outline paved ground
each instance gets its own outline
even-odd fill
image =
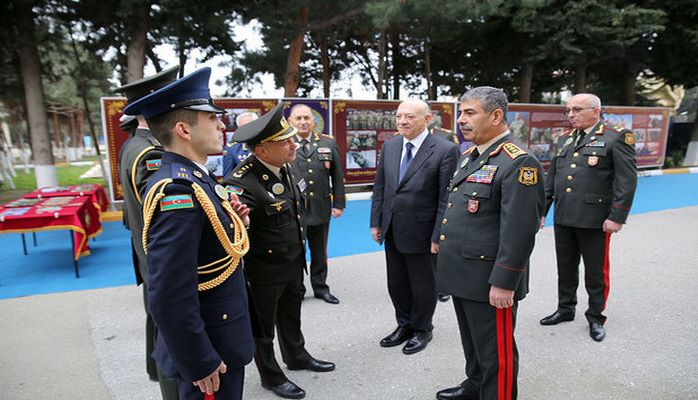
[[[612,240],[610,301],[608,306],[607,339],[600,344],[590,340],[581,306],[576,321],[553,327],[540,327],[538,320],[555,309],[556,278],[551,227],[541,231],[533,257],[531,293],[520,305],[517,332],[521,361],[519,388],[520,399],[698,399],[698,292],[696,288],[698,249],[698,206],[632,216],[629,224]],[[143,361],[143,319],[140,290],[133,286],[0,300],[0,385],[3,399],[159,399],[158,385],[147,381]],[[410,356],[402,355],[400,348],[382,349],[377,342],[395,327],[386,287],[382,252],[331,259],[330,285],[343,303],[333,307],[310,297],[303,305],[303,325],[309,351],[317,357],[337,362],[337,371],[323,374],[289,370],[288,376],[308,392],[307,399],[433,399],[435,391],[462,381],[464,362],[451,302],[439,304],[435,317],[435,338],[426,351]],[[245,398],[261,400],[276,398],[261,387],[253,364],[247,368]],[[580,302],[586,302],[586,295],[580,290]]]

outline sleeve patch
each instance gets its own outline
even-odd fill
[[[226,189],[229,192],[227,193],[238,195],[242,195],[244,191],[245,190],[237,186],[232,185],[228,185],[227,184]]]
[[[154,159],[150,160],[146,160],[146,167],[148,171],[155,171],[159,169],[161,165],[161,159]]]
[[[634,133],[629,131],[625,133],[624,140],[627,145],[634,145],[635,143]]]
[[[160,201],[160,210],[161,212],[179,209],[186,209],[194,207],[192,196],[184,194],[186,195],[172,195],[164,197]]]
[[[526,186],[535,186],[538,182],[538,170],[534,167],[519,167],[518,181],[519,183]]]

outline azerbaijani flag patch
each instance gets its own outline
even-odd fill
[[[240,195],[242,195],[244,191],[242,188],[235,186],[231,185],[227,185],[229,186],[226,186],[226,190],[231,194]]]
[[[148,171],[152,171],[157,170],[160,168],[161,164],[161,159],[153,159],[151,160],[146,160],[146,167]]]
[[[193,200],[191,195],[171,195],[165,197],[160,200],[160,209],[162,212],[171,210],[192,208],[194,207]]]

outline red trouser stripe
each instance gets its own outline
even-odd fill
[[[499,400],[506,400],[512,398],[513,382],[513,343],[512,320],[512,308],[496,309],[496,323],[497,341],[498,363],[498,374],[497,383]]]
[[[609,254],[611,233],[607,231],[605,240],[604,257],[603,267],[604,285],[604,298],[603,302],[602,311],[605,310],[608,297],[610,289],[610,259]]]
[[[215,400],[215,394],[210,394],[204,393],[204,400]]]

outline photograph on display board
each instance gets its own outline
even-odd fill
[[[607,124],[616,129],[626,129],[631,130],[633,126],[633,114],[622,114],[608,113],[604,113],[602,117]]]
[[[365,150],[361,151],[349,150],[346,155],[346,166],[347,170],[363,169],[374,168],[376,167],[376,150]]]
[[[529,125],[530,113],[528,112],[516,112],[508,111],[507,114],[507,120],[509,123],[509,129],[515,141],[519,143],[524,145],[528,145],[528,129]]]
[[[664,116],[662,115],[648,115],[649,119],[648,126],[650,128],[661,128]]]

